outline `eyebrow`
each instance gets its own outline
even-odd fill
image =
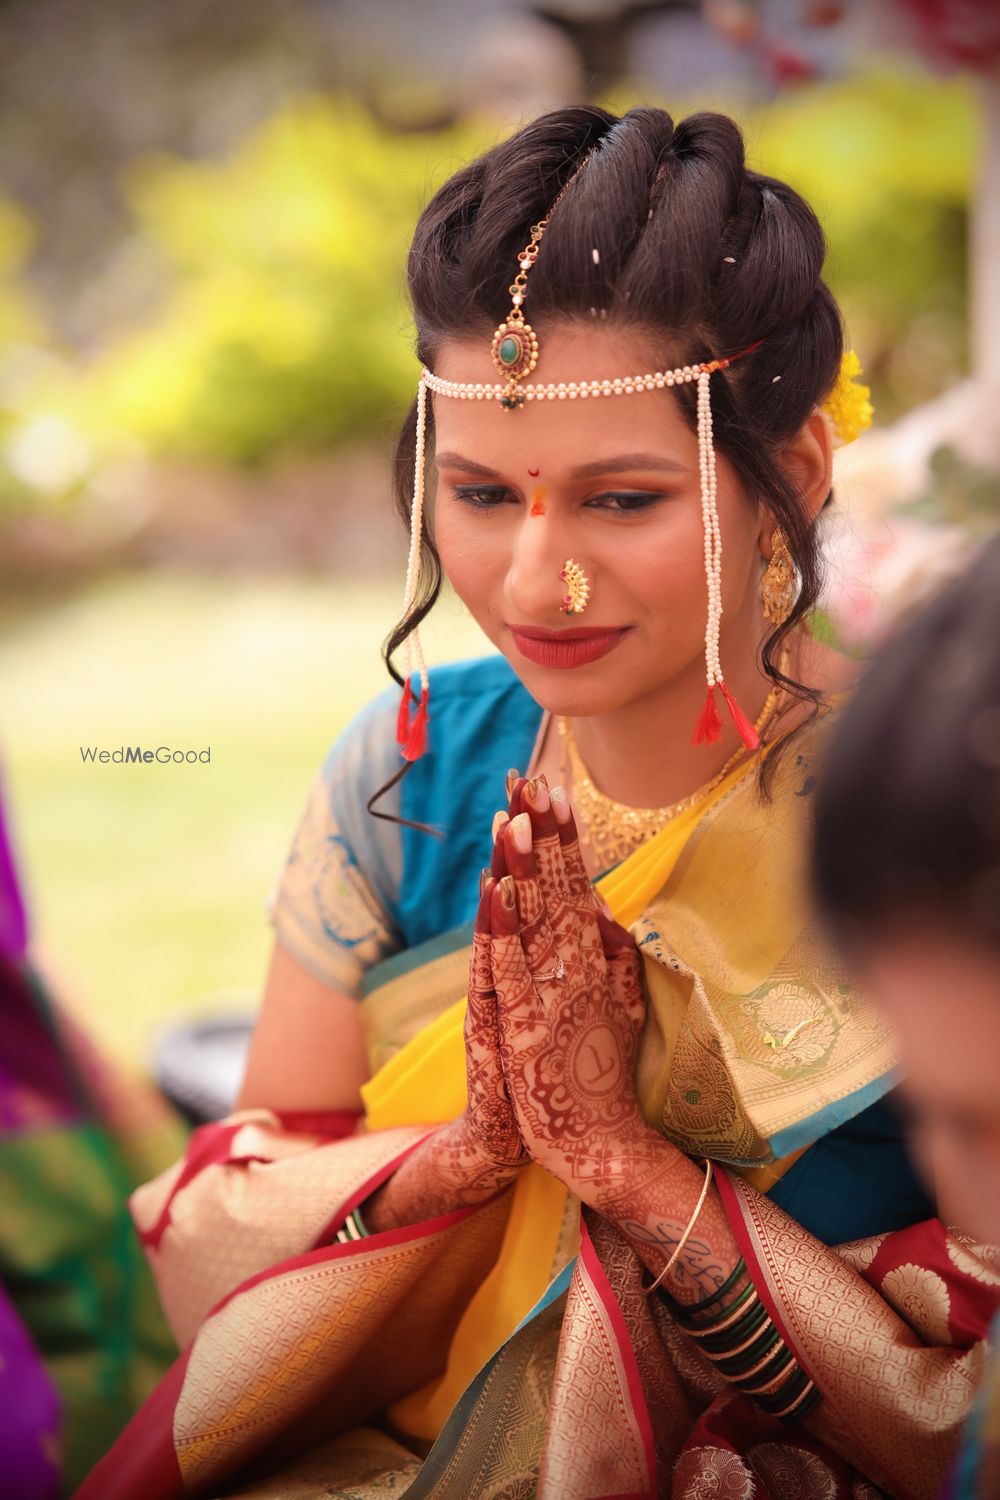
[[[665,456],[645,453],[628,453],[582,464],[570,470],[570,477],[576,479],[592,478],[624,471],[653,471],[683,474],[690,472],[687,466]],[[436,455],[435,463],[438,468],[449,468],[482,478],[499,479],[501,475],[487,467],[453,452],[444,452]]]

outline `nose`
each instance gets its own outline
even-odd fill
[[[565,519],[551,513],[543,516],[526,516],[518,523],[508,567],[505,591],[513,618],[519,622],[553,625],[558,622],[567,584],[559,577],[568,557],[574,555]]]

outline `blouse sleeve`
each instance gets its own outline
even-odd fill
[[[359,995],[364,971],[403,946],[396,919],[401,862],[398,825],[374,817],[367,811],[366,802],[400,767],[394,727],[399,691],[390,690],[380,696],[350,724],[333,745],[311,783],[284,865],[266,902],[267,917],[281,946],[318,980],[350,994]],[[397,788],[380,801],[380,810],[397,813]]]

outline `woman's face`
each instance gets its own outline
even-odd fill
[[[433,524],[444,569],[458,595],[540,704],[560,714],[598,715],[655,694],[677,680],[703,681],[707,600],[697,441],[669,389],[630,395],[530,402],[518,410],[504,411],[496,401],[465,401],[433,394],[437,483]],[[729,463],[717,454],[719,518],[723,542],[722,663],[753,657],[762,635],[759,597],[761,521],[745,500]],[[635,332],[563,324],[540,333],[540,362],[533,380],[564,382],[637,374],[663,367]],[[497,382],[487,340],[445,343],[435,362],[435,374],[451,380]],[[559,574],[572,558],[591,580],[590,604],[582,615],[561,612],[566,586]]]

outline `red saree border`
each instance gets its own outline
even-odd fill
[[[240,1294],[268,1281],[277,1279],[291,1272],[320,1264],[326,1261],[364,1256],[407,1243],[417,1243],[457,1224],[488,1205],[484,1203],[467,1208],[458,1209],[422,1222],[417,1226],[407,1226],[368,1235],[362,1240],[316,1247],[284,1260],[248,1278],[218,1301],[206,1315],[205,1321],[214,1316]]]
[[[232,1142],[246,1124],[264,1123],[255,1119],[240,1118],[236,1120],[211,1121],[197,1127],[188,1139],[182,1168],[168,1195],[156,1223],[147,1229],[137,1231],[140,1242],[145,1248],[157,1249],[171,1221],[173,1204],[178,1196],[201,1172],[214,1165],[233,1164],[268,1163],[271,1158],[250,1153],[239,1156],[232,1155]],[[352,1136],[361,1112],[339,1111],[270,1111],[282,1129],[297,1133],[320,1136],[327,1142]]]
[[[644,1449],[649,1488],[642,1492],[601,1496],[598,1500],[654,1500],[657,1495],[657,1468],[653,1431],[637,1362],[623,1312],[591,1239],[584,1215],[581,1211],[579,1257],[604,1308],[617,1340],[636,1422]]]
[[[827,1394],[809,1362],[804,1358],[783,1314],[774,1260],[754,1212],[755,1191],[737,1176],[717,1167],[715,1178],[727,1217],[760,1299],[794,1357],[826,1400]],[[871,1472],[878,1472],[881,1467],[877,1459],[855,1435],[854,1441],[865,1458]],[[911,1491],[898,1485],[894,1490],[895,1500],[916,1500]]]
[[[778,1297],[777,1282],[772,1269],[774,1262],[753,1218],[750,1198],[745,1184],[738,1178],[716,1165],[715,1178],[727,1217],[761,1300],[784,1341],[792,1350],[799,1364],[819,1388],[819,1383],[798,1349],[783,1315]]]
[[[424,1135],[412,1142],[387,1164],[377,1170],[369,1179],[346,1198],[342,1202],[314,1239],[312,1248],[319,1248],[342,1227],[348,1214],[358,1207],[392,1176],[409,1155],[421,1145],[434,1130],[430,1128]],[[380,1243],[392,1243],[383,1239]],[[394,1232],[385,1230],[382,1234]]]

